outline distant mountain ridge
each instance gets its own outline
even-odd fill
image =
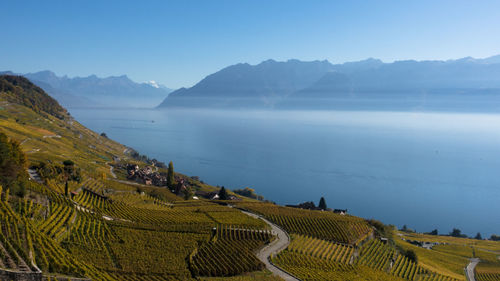
[[[210,106],[213,101],[218,105],[240,105],[244,106],[251,99],[259,98],[259,101],[254,105],[270,105],[275,103],[284,97],[311,84],[320,78],[329,71],[333,71],[332,65],[326,61],[303,62],[296,60],[290,60],[286,62],[277,62],[273,60],[268,60],[254,66],[247,64],[238,64],[230,66],[208,76],[197,84],[189,89],[183,88],[171,93],[171,98],[165,100],[159,107],[180,106]],[[204,98],[214,98],[210,101],[204,100]],[[227,99],[235,98],[231,101]]]
[[[466,58],[443,61],[421,61],[409,60],[387,63],[371,58],[365,60],[340,64],[332,64],[327,61],[304,62],[296,60],[290,60],[283,62],[268,60],[256,65],[242,64],[232,65],[206,77],[193,87],[180,89],[171,93],[158,107],[233,107],[238,108],[253,107],[276,108],[301,108],[301,99],[324,99],[347,98],[354,100],[361,98],[373,98],[378,94],[391,95],[394,99],[420,95],[433,96],[440,93],[457,94],[484,92],[500,94],[500,55],[482,59]]]
[[[146,83],[137,83],[131,80],[125,75],[100,78],[95,75],[91,75],[87,77],[78,77],[70,78],[67,76],[58,76],[53,72],[48,70],[33,73],[19,74],[29,79],[59,101],[64,107],[153,107],[163,100],[172,90],[153,81]],[[14,74],[11,72],[3,72],[6,74]]]

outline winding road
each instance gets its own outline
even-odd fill
[[[256,214],[241,210],[245,214],[252,217],[263,220],[266,223],[271,227],[272,233],[276,234],[277,238],[259,251],[257,254],[258,259],[261,260],[269,271],[285,280],[301,281],[298,279],[287,272],[276,266],[270,262],[270,256],[275,255],[282,251],[288,246],[290,242],[290,238],[288,234],[279,227],[266,219]]]
[[[477,280],[475,278],[474,270],[475,266],[479,263],[480,260],[477,258],[472,258],[471,257],[470,262],[466,268],[466,272],[467,278],[468,281],[473,281]]]
[[[114,168],[109,162],[105,163],[110,167],[110,172],[113,178],[116,179],[117,177],[115,173],[114,172]]]
[[[30,179],[31,179],[39,183],[42,183],[42,180],[38,173],[35,169],[27,169],[27,171],[29,175]]]

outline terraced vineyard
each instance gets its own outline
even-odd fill
[[[238,203],[237,206],[260,214],[280,226],[288,232],[294,234],[309,235],[321,239],[348,244],[355,244],[365,238],[372,230],[368,224],[363,219],[347,215],[341,215],[330,212],[313,211],[280,206],[266,203]]]
[[[241,229],[226,225],[219,225],[215,230],[212,240],[206,243],[192,253],[190,257],[190,268],[194,275],[199,276],[233,276],[246,272],[262,270],[265,265],[256,258],[255,251],[271,241],[274,237],[267,230],[249,229]]]
[[[124,193],[112,199],[98,194],[84,187],[73,201],[60,194],[35,183],[32,189],[47,196],[49,205],[44,206],[27,199],[18,205],[18,210],[33,227],[32,232],[28,231],[23,234],[16,234],[15,229],[28,229],[24,226],[12,227],[13,223],[2,224],[2,233],[7,233],[4,244],[10,247],[12,238],[16,238],[17,246],[27,239],[32,242],[33,260],[43,271],[52,274],[64,274],[79,277],[88,276],[98,280],[180,280],[190,279],[192,275],[217,276],[235,275],[251,271],[262,270],[262,265],[253,252],[273,238],[263,226],[262,222],[245,216],[238,210],[207,202],[184,202],[163,204],[159,200],[136,193]],[[11,268],[29,268],[28,263],[20,261],[29,261],[29,251],[17,250],[10,255],[4,254],[6,263]],[[13,217],[5,214],[17,214],[12,211],[0,213],[2,221],[11,222]],[[229,226],[216,223],[226,217],[230,218],[236,225]],[[217,266],[215,272],[210,267],[210,263],[204,262],[208,259]],[[22,256],[19,262],[12,262],[17,255]],[[191,269],[187,261],[191,255],[192,261]],[[144,200],[139,205],[137,200]],[[214,226],[218,230],[213,233]]]
[[[370,280],[365,278],[373,278],[373,280],[410,280],[412,281],[421,280],[438,281],[436,280],[457,281],[454,278],[430,271],[418,265],[401,254],[394,248],[383,243],[376,239],[371,240],[365,243],[361,247],[336,244],[325,240],[298,235],[292,235],[292,241],[286,251],[283,252],[273,259],[275,263],[304,280],[344,280]]]
[[[480,261],[475,268],[476,280],[479,281],[495,281],[500,280],[500,252],[496,251],[489,251],[483,250],[479,248],[474,248],[474,255],[480,259]]]
[[[0,241],[4,250],[2,265],[23,271],[37,271],[39,267],[44,272],[64,274],[83,277],[88,276],[96,280],[113,280],[107,273],[101,272],[91,265],[82,263],[58,244],[53,238],[61,233],[61,227],[67,216],[62,210],[68,210],[68,201],[61,199],[53,201],[66,202],[66,204],[56,205],[55,202],[52,206],[55,210],[44,223],[35,223],[30,219],[37,213],[32,210],[34,204],[30,202],[26,201],[20,203],[19,208],[25,210],[20,214],[14,211],[4,198],[0,203],[0,215],[2,222]]]
[[[368,266],[375,269],[387,271],[391,274],[406,280],[440,280],[455,281],[457,279],[428,270],[410,260],[401,254],[396,252],[394,249],[377,240],[373,240],[362,247],[360,253],[360,257],[356,263]]]
[[[383,271],[377,271],[367,267],[361,266],[355,266],[336,262],[308,255],[301,254],[285,250],[276,257],[273,258],[273,262],[292,274],[303,280],[319,280],[323,281],[331,280],[336,281],[351,280],[362,281],[375,280],[380,281],[384,280],[391,281],[404,281],[402,279],[395,277]]]
[[[380,233],[362,218],[325,211],[314,211],[284,207],[247,198],[229,201],[185,200],[171,192],[168,188],[148,186],[126,181],[127,171],[120,168],[129,163],[147,165],[133,157],[129,149],[84,127],[60,108],[56,115],[41,111],[33,102],[50,97],[30,84],[26,91],[36,89],[37,99],[20,99],[10,93],[0,95],[0,126],[1,156],[17,162],[9,181],[1,177],[1,182],[12,190],[0,189],[0,270],[7,269],[20,273],[42,271],[46,280],[77,278],[90,278],[97,281],[126,280],[232,280],[236,281],[259,280],[280,280],[263,269],[263,264],[256,257],[256,252],[275,238],[265,222],[242,213],[239,207],[261,215],[290,233],[292,240],[287,249],[272,257],[272,262],[303,280],[332,280],[447,281],[464,280],[463,269],[471,254],[483,261],[476,267],[477,280],[498,280],[500,265],[496,255],[500,250],[499,242],[405,233],[401,237],[444,243],[431,250],[420,248],[398,238],[387,245],[372,237],[379,237]],[[177,174],[196,191],[211,192],[219,189],[206,184],[193,177]],[[418,264],[408,259],[402,249],[414,251],[418,257]],[[23,94],[23,83],[2,88]],[[117,178],[111,179],[110,165],[114,167]],[[36,174],[29,181],[26,170]],[[71,194],[66,194],[66,183]]]
[[[330,261],[333,261],[344,264],[351,264],[353,259],[354,247],[335,243],[328,241],[320,239],[299,235],[292,235],[292,240],[290,244],[287,249],[292,252],[309,255]]]
[[[500,273],[477,273],[476,271],[476,280],[479,281],[499,281],[500,279]]]

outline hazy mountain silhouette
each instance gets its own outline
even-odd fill
[[[318,80],[329,71],[333,70],[332,66],[329,62],[325,61],[302,62],[297,60],[290,60],[286,62],[277,62],[273,60],[267,60],[257,65],[241,64],[230,66],[208,76],[193,87],[187,89],[183,88],[173,92],[169,96],[159,107],[182,106],[236,106],[240,107],[251,106],[265,106],[271,105],[282,99],[288,95],[296,91],[304,88]]]
[[[420,99],[423,95],[427,100],[437,96],[446,95],[453,98],[470,94],[475,95],[485,93],[489,95],[500,93],[500,55],[483,59],[466,58],[444,61],[418,61],[410,60],[387,63],[372,58],[361,61],[333,65],[327,61],[302,62],[297,60],[290,60],[286,62],[266,61],[257,65],[239,64],[228,67],[207,77],[191,88],[185,88],[175,91],[158,106],[160,107],[259,107],[300,108],[304,99],[313,99],[306,106],[311,107],[315,100],[337,98],[357,100],[383,97],[394,99]]]
[[[159,103],[168,95],[171,90],[152,81],[145,83],[136,83],[131,80],[125,75],[113,77],[100,78],[95,75],[84,77],[78,77],[70,78],[66,76],[61,77],[48,70],[32,73],[20,74],[29,79],[59,101],[64,107],[91,107],[95,106],[102,107],[151,107],[155,106]]]

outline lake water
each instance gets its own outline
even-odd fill
[[[436,228],[442,233],[448,233],[455,226],[468,235],[500,233],[500,115],[490,114],[336,111],[237,111],[106,109],[70,109],[71,114],[84,125],[97,132],[105,132],[111,138],[135,149],[141,153],[165,162],[172,160],[176,170],[191,176],[196,175],[209,184],[224,186],[230,189],[252,187],[266,198],[281,204],[294,204],[311,200],[317,204],[322,195],[330,208],[347,208],[350,213],[367,218],[375,218],[400,227],[404,224],[419,231],[430,231]]]

